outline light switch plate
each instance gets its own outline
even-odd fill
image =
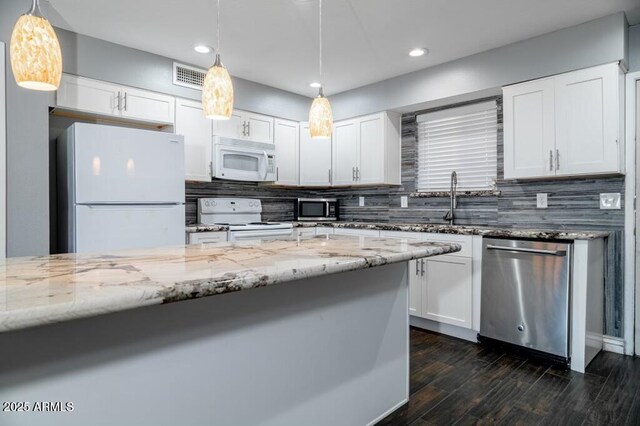
[[[600,193],[600,209],[621,209],[621,193]]]
[[[401,196],[401,208],[407,208],[408,206],[408,197],[406,196]]]
[[[537,193],[537,208],[547,208],[548,206],[548,194],[546,193]]]
[[[365,197],[361,196],[359,198],[359,205],[360,207],[364,207],[365,205]]]

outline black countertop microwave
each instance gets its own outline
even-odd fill
[[[295,220],[300,221],[335,221],[339,219],[338,206],[338,200],[329,198],[320,198],[316,199],[297,199],[294,208]]]

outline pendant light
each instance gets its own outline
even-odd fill
[[[54,91],[58,89],[62,73],[62,56],[59,41],[53,28],[47,19],[41,13],[38,0],[33,0],[31,9],[20,17],[16,23],[12,33],[10,44],[10,52],[12,69],[17,84],[22,87],[33,90],[46,91]]]
[[[310,134],[312,139],[327,139],[331,137],[333,126],[332,110],[328,99],[324,95],[322,86],[319,86],[318,96],[314,99],[309,112],[309,126]],[[320,82],[322,85],[322,0],[319,0],[319,70]]]
[[[226,120],[230,118],[233,110],[234,96],[233,85],[229,73],[222,63],[220,57],[220,0],[217,0],[217,44],[215,60],[213,66],[208,70],[203,84],[202,95],[202,101],[204,114],[207,118],[215,120]]]

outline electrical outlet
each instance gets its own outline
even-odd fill
[[[359,198],[359,205],[360,207],[364,207],[365,205],[365,197],[361,196]]]
[[[621,209],[621,193],[600,193],[600,209]]]
[[[548,206],[548,194],[546,193],[538,193],[537,196],[537,208],[547,208]]]
[[[401,208],[407,208],[408,206],[408,197],[406,196],[401,196]]]

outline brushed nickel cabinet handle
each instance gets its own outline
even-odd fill
[[[559,153],[559,149],[556,149],[556,170],[559,170],[560,168]]]
[[[423,259],[421,259],[421,276],[424,276],[425,272],[425,260]]]
[[[416,273],[415,271],[416,276],[418,276],[420,272],[419,269],[419,264],[421,260],[421,259],[419,260],[415,260],[416,266]]]
[[[123,107],[124,111],[127,111],[128,104],[127,99],[127,92],[125,92],[124,95]]]
[[[549,170],[551,171],[555,170],[553,168],[553,150],[550,150],[549,153]]]

